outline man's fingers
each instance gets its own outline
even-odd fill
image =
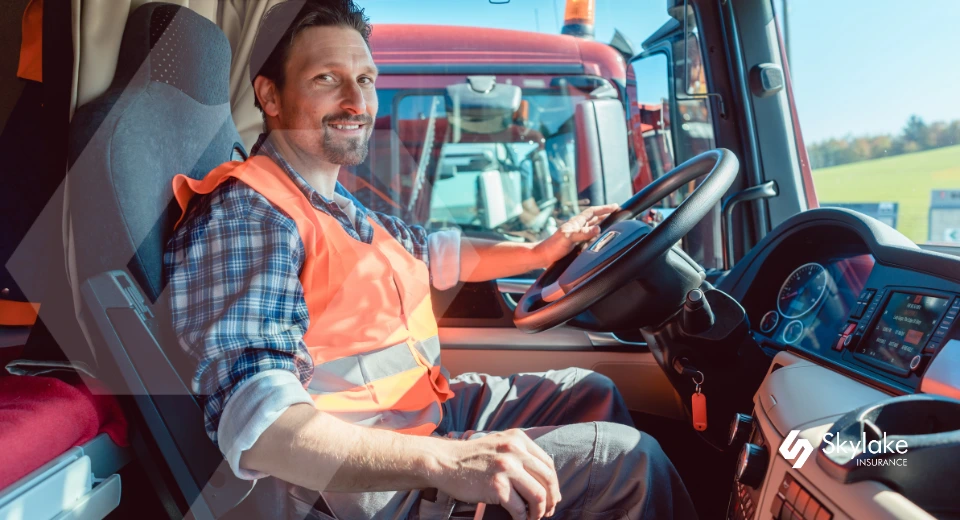
[[[609,214],[620,209],[620,205],[615,203],[594,207],[594,215],[600,216],[604,216]]]
[[[562,499],[558,479],[554,462],[552,457],[548,454],[528,436],[524,432],[525,443],[530,454],[542,464],[542,476],[547,481],[541,480],[541,482],[549,493],[547,506],[548,512],[552,513],[557,503]]]
[[[548,454],[528,436],[525,432],[520,432],[523,434],[524,444],[530,454],[543,462],[546,466],[552,470],[556,470],[554,464],[552,457]]]
[[[586,208],[573,219],[572,220],[582,217],[585,225],[589,225],[589,223],[594,222],[594,219],[601,220],[620,208],[619,204],[614,203],[601,206],[594,206]]]
[[[500,497],[500,504],[511,516],[513,520],[527,520],[527,515],[526,504],[524,500],[512,486],[509,490],[509,494],[505,497]]]
[[[528,520],[539,520],[544,516],[547,510],[547,490],[536,478],[526,471],[520,471],[517,475],[512,478],[513,489],[522,497],[528,507],[527,516]]]
[[[524,461],[524,469],[537,480],[546,492],[544,508],[544,514],[552,514],[561,497],[559,487],[558,479],[555,471],[552,466],[545,463],[535,456],[529,456]]]

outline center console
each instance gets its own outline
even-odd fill
[[[960,427],[960,421],[949,420],[940,409],[960,410],[960,402],[926,407],[932,411],[911,424],[914,406],[899,401],[933,399],[922,395],[893,398],[887,393],[792,353],[782,351],[774,359],[764,381],[755,395],[753,415],[737,415],[731,428],[730,444],[742,446],[727,519],[742,520],[920,519],[934,519],[919,503],[906,485],[902,493],[896,482],[877,478],[851,478],[855,473],[838,471],[838,456],[828,457],[822,453],[825,440],[838,428],[848,435],[857,428],[869,441],[875,438],[869,429],[879,424],[892,434],[943,432]],[[949,313],[955,299],[950,298],[947,305],[938,301],[941,295],[912,293],[892,291],[874,295],[879,300],[870,318],[866,306],[862,315],[868,321],[856,349],[844,350],[852,357],[877,360],[869,366],[895,374],[902,374],[901,360],[907,359],[906,365],[930,343]],[[930,464],[931,469],[923,478],[953,482],[955,464]],[[911,478],[917,477],[895,468],[886,473]],[[876,412],[889,401],[895,402],[890,413]],[[953,341],[945,351],[960,350],[960,341]],[[849,452],[841,458],[849,468]],[[960,428],[954,434],[960,447]],[[919,353],[907,357],[914,347]],[[856,473],[877,475],[876,471]],[[957,506],[960,511],[960,497],[956,497]],[[894,345],[905,341],[908,346]]]

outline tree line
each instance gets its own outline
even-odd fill
[[[841,138],[832,138],[809,146],[808,151],[811,167],[815,169],[841,165],[855,162],[915,152],[960,144],[960,120],[949,122],[938,121],[928,124],[919,116],[912,115],[898,135],[887,134],[870,136],[848,136]]]

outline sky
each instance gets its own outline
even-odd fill
[[[960,119],[960,61],[955,56],[960,47],[960,0],[789,0],[790,46],[790,68],[801,126],[806,141],[811,144],[828,138],[863,134],[898,133],[910,115],[916,114],[929,121]],[[491,5],[488,0],[358,0],[374,23],[418,23],[493,27],[559,34],[566,0],[512,0],[506,5]],[[596,40],[610,42],[615,27],[631,39],[639,51],[640,43],[666,21],[666,0],[597,0]],[[778,11],[782,10],[781,0],[773,0]]]

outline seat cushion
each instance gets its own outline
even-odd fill
[[[94,393],[78,377],[72,376],[66,380],[49,377],[11,375],[0,377],[0,476],[0,489],[4,488],[71,448],[83,444],[102,432],[108,434],[115,443],[121,446],[129,446],[126,421],[115,396],[108,394],[94,383]]]

